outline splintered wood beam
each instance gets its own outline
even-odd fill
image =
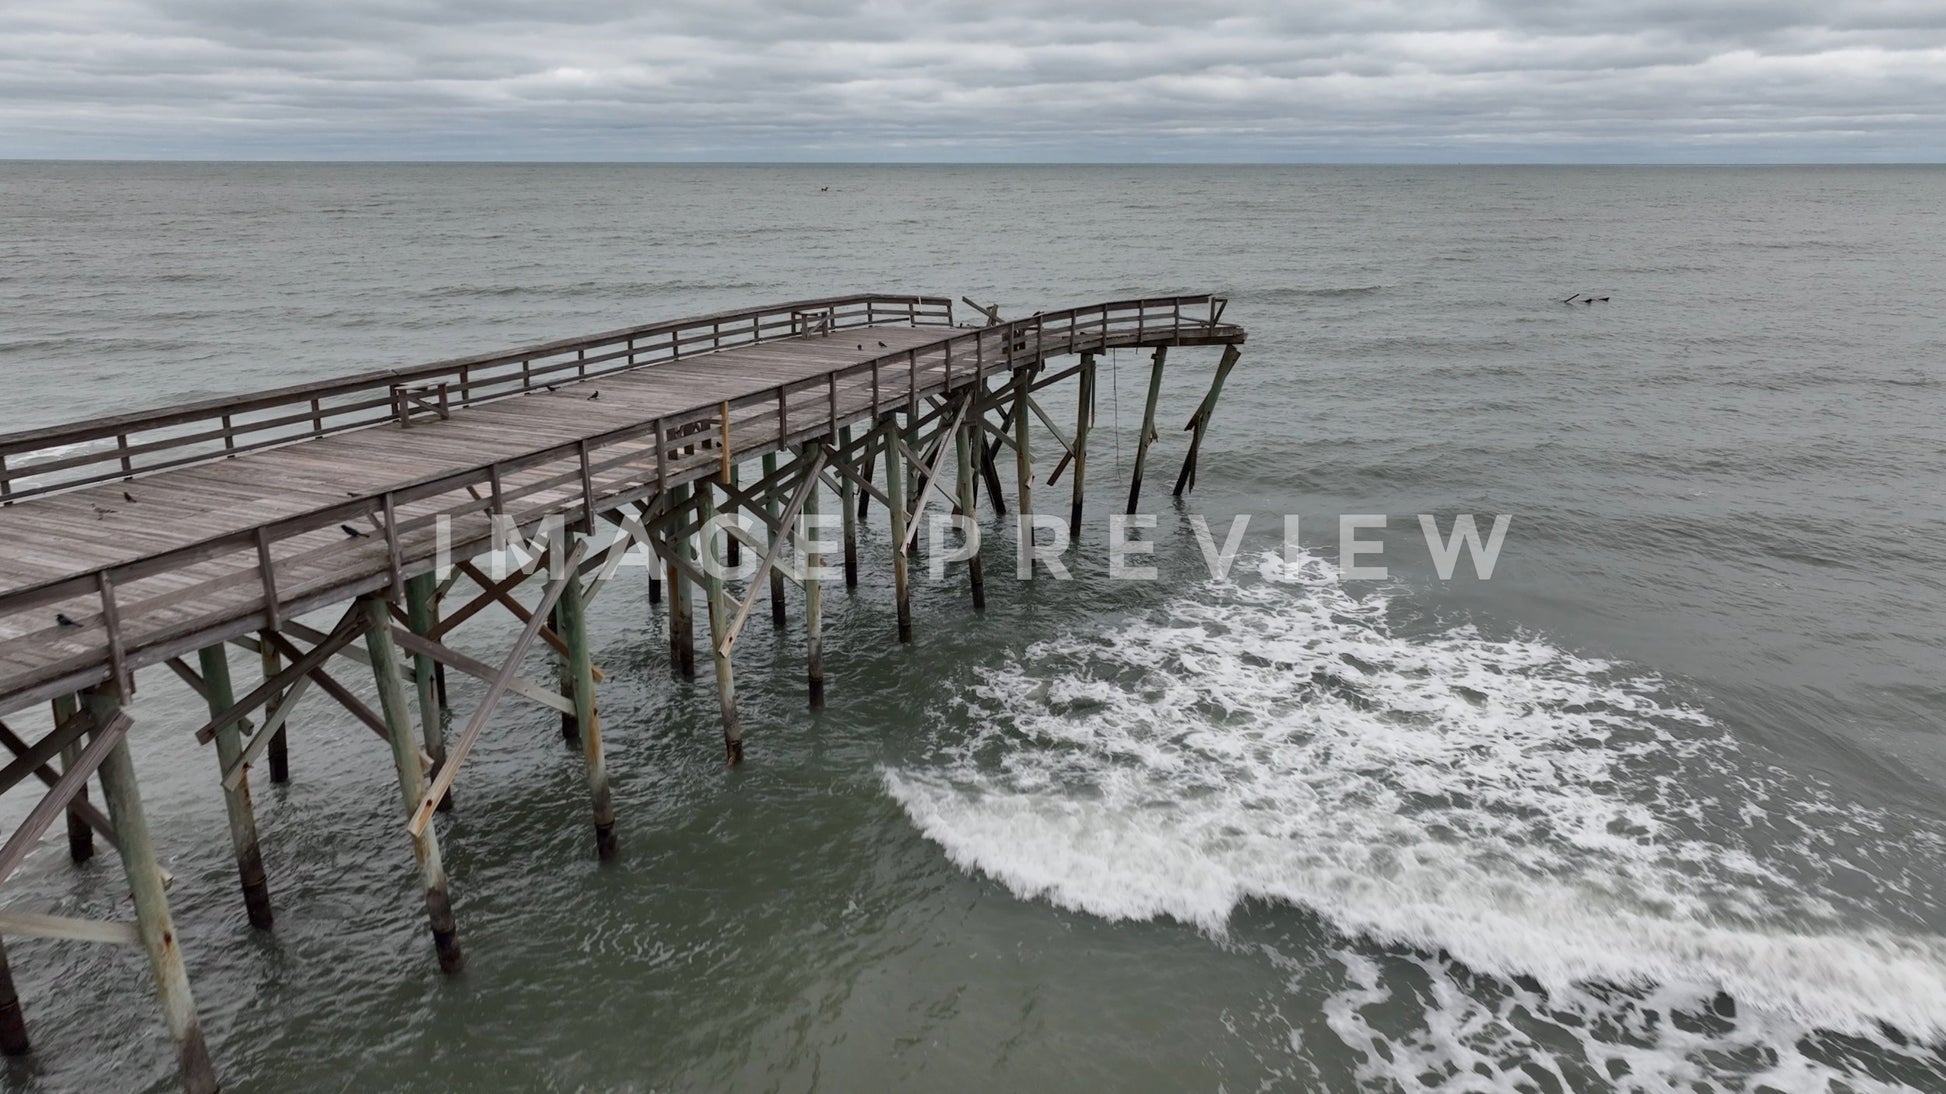
[[[1225,379],[1240,357],[1240,351],[1234,344],[1226,348],[1212,379],[1209,391],[1184,428],[1194,432],[1173,492],[1178,497],[1194,487],[1200,450],[1210,417],[1213,413]]]
[[[572,551],[561,577],[549,582],[535,611],[528,615],[524,627],[467,724],[449,750],[447,762],[413,811],[407,828],[416,837],[420,836],[431,822],[439,801],[451,787],[460,768],[474,746],[487,721],[511,682],[530,645],[542,630],[542,622],[553,608],[570,580],[577,580],[575,572],[588,546],[583,539]]]
[[[53,821],[64,813],[71,799],[100,765],[114,746],[121,742],[132,723],[124,712],[117,711],[100,727],[92,715],[88,715],[86,728],[92,732],[90,743],[84,748],[75,764],[66,771],[32,809],[0,851],[0,881],[4,881],[34,848]]]

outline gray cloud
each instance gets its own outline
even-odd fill
[[[1718,3],[1636,0],[1585,6],[1524,0],[1395,0],[1343,5],[1171,2],[841,4],[812,0],[736,0],[685,8],[612,0],[546,7],[503,0],[353,0],[325,5],[265,5],[253,0],[67,0],[0,8],[0,156],[688,159],[1539,160],[1938,160],[1946,157],[1946,5],[1933,0],[1730,0]]]

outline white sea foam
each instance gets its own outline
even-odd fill
[[[1221,936],[1241,901],[1273,900],[1313,910],[1346,936],[1390,946],[1444,969],[1484,972],[1582,1018],[1576,1032],[1684,1007],[1706,1011],[1720,991],[1736,1002],[1735,1034],[1687,1034],[1661,1022],[1648,1048],[1588,1044],[1589,1059],[1624,1059],[1631,1085],[1706,1073],[1698,1046],[1754,1048],[1738,1065],[1790,1089],[1820,1087],[1828,1068],[1794,1046],[1816,1029],[1878,1039],[1884,1022],[1926,1041],[1946,1034],[1946,943],[1846,887],[1822,883],[1837,869],[1881,878],[1879,891],[1930,900],[1922,882],[1885,866],[1894,849],[1870,848],[1865,864],[1845,862],[1846,849],[1880,839],[1881,818],[1808,785],[1796,788],[1739,754],[1732,737],[1701,712],[1672,700],[1659,679],[1532,640],[1490,641],[1467,629],[1407,638],[1393,634],[1384,598],[1353,599],[1319,559],[1265,559],[1255,575],[1208,586],[1112,633],[1068,636],[1037,644],[1023,661],[984,671],[945,721],[972,724],[927,761],[887,769],[884,782],[921,830],[961,866],[992,876],[1017,894],[1112,919],[1172,917]],[[1404,1043],[1365,1053],[1369,1066],[1400,1079],[1473,1067],[1506,1047],[1465,1062],[1467,1040],[1518,1038],[1496,1001],[1455,993],[1423,1016],[1424,1050],[1444,1055],[1438,1067]],[[1368,959],[1346,950],[1346,986],[1328,1006],[1333,1032],[1358,1049],[1360,1007],[1390,990]]]

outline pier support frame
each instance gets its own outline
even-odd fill
[[[429,784],[414,730],[412,713],[404,684],[398,648],[392,633],[389,604],[381,595],[369,594],[359,600],[365,640],[407,817],[411,817],[418,811]],[[419,868],[430,929],[441,970],[450,974],[460,972],[465,966],[450,897],[449,886],[435,829],[429,824],[411,835],[415,859]]]
[[[225,782],[223,790],[228,826],[249,922],[257,929],[270,930],[274,920],[246,774],[242,772],[233,785]],[[236,704],[226,647],[214,644],[199,651],[199,664],[212,717],[221,717]],[[215,729],[215,741],[220,773],[240,767],[243,749],[240,717],[219,723]]]
[[[840,475],[838,479],[838,499],[842,522],[844,582],[848,590],[855,589],[858,582],[858,553],[856,488],[849,475]],[[839,430],[839,451],[844,461],[850,461],[853,447],[852,427],[846,426]]]
[[[1154,352],[1152,370],[1134,462],[1126,513],[1134,514],[1137,510],[1147,454],[1155,431],[1155,419],[1168,347],[1158,347]]]
[[[891,535],[898,642],[912,643],[913,635],[910,590],[910,559],[904,547],[907,537],[907,512],[905,493],[906,476],[899,470],[896,454],[898,445],[887,444],[885,454],[886,465],[885,486]],[[880,432],[888,436],[897,428],[895,415],[888,414],[880,426]]]
[[[89,801],[85,781],[78,789],[67,810],[66,827],[70,859],[77,864],[91,860],[94,854],[93,830],[82,811]],[[61,696],[52,702],[53,717],[56,726],[74,716],[79,711],[79,704],[75,696]],[[78,740],[63,748],[61,755],[63,771],[73,770],[83,748]]]
[[[812,710],[824,707],[824,683],[822,613],[824,556],[820,551],[822,531],[818,522],[822,486],[819,473],[812,471],[803,507],[803,523],[815,534],[803,538],[805,572],[803,580],[806,620],[806,664],[808,704]],[[799,448],[796,457],[807,468],[816,467],[810,448]]]
[[[563,624],[563,635],[569,646],[569,683],[590,792],[597,858],[603,861],[611,860],[618,851],[613,805],[606,772],[586,616],[586,589],[579,575],[569,574],[557,606],[557,613]]]
[[[1072,452],[1072,495],[1070,517],[1070,541],[1079,540],[1083,514],[1087,443],[1094,413],[1096,366],[1094,353],[1084,353],[1078,379],[1077,412]]]
[[[1209,420],[1214,411],[1226,377],[1240,358],[1240,349],[1234,345],[1228,345],[1225,349],[1213,376],[1210,389],[1185,427],[1185,431],[1193,431],[1190,445],[1174,488],[1173,495],[1179,497],[1194,487],[1198,458]]]
[[[686,680],[694,680],[696,673],[694,617],[691,587],[682,571],[681,560],[695,560],[694,542],[689,535],[680,535],[668,544],[665,556],[669,607],[669,637],[671,649],[671,666],[677,676]],[[676,513],[686,513],[691,505],[692,488],[686,484],[672,488],[670,510]]]
[[[110,819],[117,833],[119,850],[137,916],[136,933],[149,959],[165,1021],[176,1046],[179,1076],[188,1094],[214,1094],[218,1085],[196,1008],[165,891],[164,880],[140,799],[137,778],[124,732],[109,727],[121,708],[117,685],[110,684],[84,691],[81,704],[93,718],[92,738],[111,732],[118,736],[97,769]]]
[[[1031,369],[1022,368],[1014,373],[1014,404],[1012,408],[1013,443],[1016,457],[1016,510],[1018,574],[1031,579],[1034,575],[1035,529],[1033,521],[1033,474],[1029,420]]]
[[[413,673],[423,744],[432,761],[430,776],[436,778],[445,765],[447,755],[444,731],[444,701],[438,683],[438,663],[429,654],[416,652],[412,655]],[[414,635],[430,640],[435,625],[437,577],[431,572],[406,579],[407,625]],[[455,806],[451,793],[441,798],[438,809],[449,813]]]
[[[705,577],[704,583],[711,637],[711,658],[718,695],[726,761],[731,766],[741,764],[743,756],[743,740],[736,707],[733,666],[729,641],[730,608],[722,575],[724,566],[718,564],[714,539],[717,531],[711,526],[716,514],[715,485],[704,480],[697,487],[700,503],[700,559]],[[725,536],[733,544],[734,537]]]
[[[267,762],[269,779],[272,784],[285,784],[289,783],[288,723],[284,722],[275,728],[267,746]],[[260,636],[259,655],[263,680],[274,680],[281,672],[281,658],[278,650],[266,637]],[[268,704],[273,708],[281,706],[283,696],[273,691]]]
[[[985,602],[982,561],[978,543],[975,451],[984,451],[984,441],[981,435],[980,416],[985,412],[976,406],[955,432],[954,438],[957,479],[957,507],[962,518],[974,527],[973,553],[968,560],[968,580],[973,609],[984,612]],[[977,386],[968,389],[968,398],[979,399],[982,393]]]

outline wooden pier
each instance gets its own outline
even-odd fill
[[[913,640],[909,562],[927,512],[972,512],[981,497],[1004,516],[1003,463],[1012,464],[1017,539],[1031,551],[1035,500],[1069,474],[1068,525],[1080,527],[1099,355],[1118,348],[1150,350],[1147,392],[1126,506],[1137,510],[1171,349],[1216,346],[1174,492],[1192,489],[1204,431],[1246,336],[1212,295],[1115,301],[1006,321],[982,307],[979,326],[957,327],[949,299],[865,294],[708,315],[484,355],[0,436],[0,742],[9,752],[0,794],[33,785],[43,794],[0,850],[2,882],[61,818],[76,862],[105,844],[123,860],[134,918],[106,923],[0,909],[0,933],[144,947],[187,1090],[216,1089],[127,742],[139,673],[166,668],[207,700],[208,720],[188,730],[212,750],[212,792],[222,794],[250,925],[272,930],[276,891],[260,856],[248,777],[262,760],[273,782],[288,780],[292,710],[319,693],[367,726],[390,750],[438,963],[456,973],[466,961],[434,822],[500,701],[509,697],[552,708],[585,760],[595,855],[609,860],[621,847],[607,778],[587,609],[631,549],[653,553],[647,599],[666,606],[672,669],[696,674],[696,597],[702,598],[727,763],[744,759],[733,675],[735,644],[761,598],[779,626],[791,585],[801,588],[809,706],[824,704],[821,563],[835,545],[818,536],[820,504],[836,498],[845,584],[860,578],[858,526],[875,504],[887,513],[898,641]],[[448,645],[450,631],[484,612],[503,612],[518,630],[512,649],[488,664]],[[29,1053],[31,1000],[19,1001],[0,945],[0,1052]],[[447,672],[486,682],[472,711],[447,710]],[[1039,393],[1073,380],[1077,420],[1056,423]],[[537,642],[559,653],[557,680],[520,675]],[[478,560],[502,556],[511,536],[533,563],[500,576]],[[746,550],[758,563],[746,581],[727,581],[717,559]],[[965,564],[972,607],[985,605],[978,552]],[[1051,474],[1039,477],[1034,433],[1059,450]],[[246,651],[249,676],[236,680],[232,649]],[[373,685],[355,690],[342,676],[368,671]]]

